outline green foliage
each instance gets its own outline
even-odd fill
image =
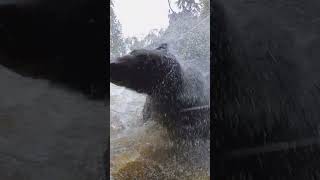
[[[201,16],[205,16],[210,15],[210,0],[200,0],[200,5],[201,9],[200,14]]]
[[[139,49],[144,47],[141,41],[139,41],[137,37],[129,37],[125,39],[126,48],[127,52],[130,51],[132,51],[134,49]]]
[[[193,0],[178,0],[178,6],[182,10],[177,13],[172,13],[168,15],[170,19],[168,28],[165,31],[160,39],[160,42],[164,42],[169,44],[170,48],[175,53],[173,54],[178,55],[180,60],[198,67],[209,72],[210,60],[210,0],[200,0],[198,4]],[[199,9],[193,8],[198,11],[193,11],[183,10],[183,8],[188,9],[188,7],[199,7]]]
[[[110,3],[110,59],[123,55],[125,52],[125,46],[124,41],[122,37],[121,29],[121,25],[116,16],[113,9],[114,5],[112,1]]]
[[[161,29],[161,30],[154,29],[150,31],[142,40],[138,40],[138,38],[134,37],[130,37],[125,39],[126,49],[127,51],[131,51],[135,49],[139,49],[148,47],[149,46],[159,42],[164,32],[165,31]]]
[[[200,4],[198,3],[194,0],[178,0],[177,2],[178,8],[182,10],[182,12],[186,12],[190,13],[195,14],[199,13],[200,9]]]
[[[113,57],[119,56],[134,49],[147,48],[153,48],[162,43],[168,43],[171,50],[183,61],[189,62],[205,70],[209,70],[210,48],[210,18],[207,17],[210,15],[210,0],[200,0],[197,2],[194,0],[178,0],[176,3],[181,11],[177,13],[172,11],[169,15],[169,25],[167,29],[155,30],[150,31],[149,34],[140,40],[136,37],[131,37],[124,39],[121,36],[121,27],[115,16],[111,6],[111,24],[115,27],[111,33],[111,49]]]

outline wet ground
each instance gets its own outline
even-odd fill
[[[111,119],[111,140],[110,157],[111,173],[112,179],[121,180],[137,179],[141,180],[158,179],[168,179],[173,180],[177,179],[204,180],[210,179],[209,164],[209,154],[210,150],[208,141],[197,142],[193,144],[178,145],[170,140],[167,136],[166,130],[159,125],[152,121],[145,123],[141,122],[142,109],[145,100],[145,96],[133,92],[111,84],[110,99]]]
[[[102,164],[102,159],[103,153],[106,147],[106,138],[108,128],[107,113],[103,102],[92,101],[81,95],[63,88],[52,85],[47,81],[23,77],[9,70],[0,65],[0,80],[1,84],[0,91],[0,180],[88,180],[99,179],[103,173]]]

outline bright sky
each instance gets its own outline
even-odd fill
[[[114,10],[118,19],[122,26],[122,32],[125,37],[135,36],[141,38],[148,34],[149,30],[156,29],[166,28],[168,25],[168,14],[169,8],[167,0],[114,0]],[[170,0],[172,8],[176,11],[177,8],[175,4],[176,0]]]

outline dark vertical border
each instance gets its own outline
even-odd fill
[[[215,59],[214,56],[215,43],[214,42],[214,29],[216,28],[214,22],[214,11],[213,11],[215,3],[210,1],[210,180],[214,173],[214,168],[215,164],[214,162],[212,149],[214,146],[214,132],[215,134],[214,127],[214,117],[213,110],[214,106],[213,93],[213,78],[214,74],[213,72]]]
[[[110,82],[110,75],[109,71],[110,67],[110,59],[109,61],[110,55],[110,1],[105,0],[104,3],[104,29],[104,45],[105,49],[104,60],[106,64],[106,84],[107,89],[106,94],[106,99],[105,97],[106,102],[106,106],[107,116],[107,148],[105,156],[105,165],[106,179],[110,179]]]
[[[224,72],[228,71],[225,69],[231,65],[225,63],[227,63],[226,59],[230,58],[231,54],[229,50],[228,43],[226,35],[227,28],[225,24],[226,18],[224,13],[223,8],[219,2],[213,1],[210,5],[210,12],[211,16],[210,23],[210,50],[211,54],[210,75],[210,83],[211,113],[211,126],[211,133],[210,146],[211,152],[210,156],[211,166],[211,174],[212,179],[220,179],[222,171],[223,165],[223,161],[221,157],[223,154],[223,150],[219,141],[223,132],[224,128],[221,124],[221,119],[223,118],[221,114],[224,102],[225,102],[225,97],[224,90],[220,87],[226,87],[226,85],[229,80]]]

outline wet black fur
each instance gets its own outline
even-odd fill
[[[132,51],[130,54],[120,57],[110,64],[110,78],[112,83],[126,87],[137,92],[146,94],[147,98],[144,110],[144,119],[151,119],[159,122],[169,129],[170,134],[174,137],[192,138],[209,136],[209,110],[200,110],[192,112],[179,112],[184,109],[195,106],[206,105],[208,104],[208,96],[205,95],[203,84],[201,78],[189,70],[188,72],[184,70],[174,56],[168,52],[167,45],[162,44],[159,48],[152,50],[141,49]]]

